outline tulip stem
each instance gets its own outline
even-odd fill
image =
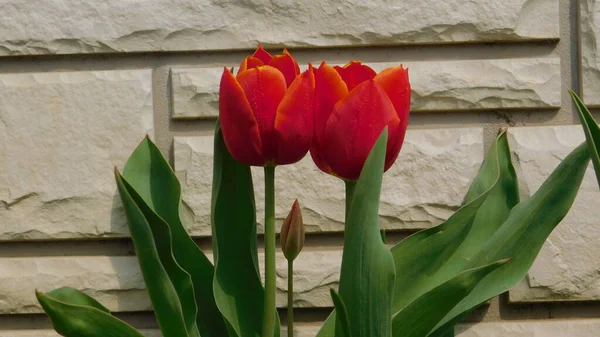
[[[287,294],[287,333],[288,337],[293,337],[294,333],[293,328],[294,330],[293,297],[293,260],[288,260],[288,275],[287,279],[288,283]]]
[[[275,255],[276,251],[275,230],[275,207],[274,184],[275,166],[264,166],[265,192],[265,236],[264,240],[265,244],[264,252],[265,256],[265,294],[262,337],[272,337],[275,335],[276,309],[275,297],[276,293],[276,264]]]
[[[346,189],[345,213],[345,224],[347,221],[349,212],[356,185],[356,181],[345,181]]]

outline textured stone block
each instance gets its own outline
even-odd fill
[[[593,337],[598,336],[598,329],[600,329],[600,320],[584,319],[586,320],[543,320],[531,321],[509,322],[495,322],[471,324],[461,324],[456,327],[456,337],[567,337]]]
[[[378,0],[351,3],[277,0],[269,2],[222,1],[218,3],[190,0],[168,1],[153,0],[139,1],[108,0],[104,1],[86,0],[75,2],[60,0],[4,0],[0,20],[0,55],[156,51],[201,50],[220,50],[253,48],[258,41],[271,45],[303,46],[380,45],[485,41],[514,41],[547,39],[556,40],[559,36],[558,13],[558,0],[509,0],[505,1],[485,0],[467,2],[460,0],[437,2],[410,0],[393,2]]]
[[[598,211],[600,207],[600,193],[591,164],[587,169],[583,182],[573,205],[567,215],[548,238],[525,280],[509,292],[510,301],[519,302],[543,301],[600,300],[600,245],[600,231],[598,231]],[[567,154],[584,141],[583,129],[578,124],[569,126],[555,126],[514,128],[509,130],[510,140],[514,155],[513,160],[518,173],[522,194],[526,197],[533,194]]]
[[[411,62],[403,64],[409,68],[412,88],[412,111],[432,111],[500,109],[561,107],[560,59],[556,58],[536,58],[530,59],[483,60],[429,62]],[[172,70],[172,88],[174,103],[173,118],[210,118],[218,116],[218,89],[223,68],[176,68]],[[388,62],[370,63],[369,65],[378,71],[399,64]]]
[[[151,72],[147,70],[125,70],[121,71],[95,71],[5,74],[0,75],[0,173],[0,240],[13,240],[75,238],[123,235],[127,233],[125,221],[116,190],[112,170],[115,165],[122,167],[132,151],[147,132],[151,132],[153,123],[151,84]]]
[[[0,303],[0,314],[36,313],[41,311],[33,290],[48,291],[65,286],[75,287],[95,298],[112,311],[142,311],[151,309],[150,303],[136,257],[132,256],[93,256],[87,257],[0,258],[0,292],[2,296]],[[294,263],[295,294],[294,303],[296,307],[332,307],[329,289],[337,286],[342,255],[341,250],[334,251],[306,251],[301,253]],[[286,293],[287,285],[287,264],[282,254],[277,253],[277,305],[285,308],[287,301]],[[262,256],[260,255],[261,274],[264,274]],[[213,255],[206,254],[211,260]]]
[[[401,153],[396,163],[384,176],[380,210],[381,227],[388,229],[406,229],[423,228],[438,224],[447,218],[459,207],[471,181],[474,177],[483,159],[483,137],[481,128],[409,130]],[[309,155],[296,164],[278,167],[276,171],[276,213],[278,228],[288,213],[295,198],[299,199],[302,209],[304,221],[308,231],[317,232],[342,231],[343,227],[345,191],[343,182],[318,170]],[[175,170],[183,185],[183,216],[191,232],[200,235],[210,235],[210,198],[212,179],[213,136],[196,137],[175,137]],[[253,173],[259,230],[262,230],[264,202],[263,169],[255,166]]]
[[[600,50],[597,48],[600,43],[600,0],[580,0],[581,22],[581,38],[582,70],[582,79],[584,100],[587,105],[592,105],[596,106],[600,105],[600,77]]]

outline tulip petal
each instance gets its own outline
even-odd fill
[[[287,86],[283,74],[275,68],[270,66],[262,66],[239,73],[237,79],[243,90],[255,116],[260,134],[263,153],[264,158],[268,161],[275,159],[276,149],[276,137],[274,128],[277,109],[287,90]]]
[[[269,53],[264,49],[263,49],[261,44],[258,44],[258,46],[256,50],[252,56],[257,58],[261,60],[265,65],[268,65],[270,62],[272,58],[271,54]]]
[[[314,112],[314,103],[315,81],[313,68],[309,64],[309,69],[296,78],[291,85],[279,105],[275,122],[275,128],[277,136],[277,148],[276,163],[281,165],[295,163],[304,157],[310,148],[314,126],[313,116]]]
[[[262,147],[258,124],[243,89],[230,71],[226,67],[221,78],[219,100],[219,117],[224,140],[231,155],[237,160],[248,165],[261,166],[265,165],[265,160],[262,154]]]
[[[314,118],[315,124],[313,144],[311,151],[311,156],[316,165],[324,172],[332,174],[331,170],[324,160],[320,157],[320,149],[323,142],[324,132],[326,125],[336,103],[348,95],[348,91],[347,86],[341,77],[335,69],[324,62],[322,62],[318,69],[315,70],[315,109]]]
[[[371,79],[360,84],[345,98],[336,104],[326,126],[324,142],[321,146],[322,156],[326,159],[332,171],[338,176],[344,179],[351,180],[358,179],[363,166],[374,144],[385,127],[396,128],[400,122],[391,101],[381,86]]]
[[[238,75],[242,72],[247,70],[250,69],[265,65],[265,63],[260,59],[256,57],[252,56],[247,56],[242,62],[238,71]]]
[[[353,90],[356,86],[365,81],[374,78],[377,74],[373,69],[363,64],[359,61],[351,61],[343,67],[337,66],[334,67],[336,71],[340,74],[347,86],[349,91]]]
[[[274,67],[281,71],[285,78],[288,88],[294,80],[300,73],[300,69],[296,61],[291,55],[287,49],[284,48],[283,55],[275,55],[268,64]]]
[[[385,166],[385,172],[391,167],[397,158],[401,149],[404,139],[409,120],[410,110],[411,91],[408,73],[408,69],[399,66],[386,69],[379,73],[374,79],[385,91],[392,102],[398,115],[400,122],[397,129],[390,129]]]

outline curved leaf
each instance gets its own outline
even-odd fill
[[[519,204],[510,212],[509,216],[495,234],[487,240],[486,245],[470,261],[471,267],[480,266],[501,258],[512,258],[514,261],[499,268],[491,273],[479,283],[475,289],[461,302],[438,324],[438,328],[449,322],[453,321],[464,313],[470,311],[485,301],[510,289],[525,277],[546,239],[554,229],[567,214],[577,194],[589,161],[588,146],[584,142],[570,153],[558,166],[531,198]]]
[[[115,168],[115,174],[117,185],[125,211],[139,264],[156,317],[164,337],[177,337],[190,336],[183,315],[183,310],[176,291],[161,261],[152,235],[152,231],[142,212],[133,200],[119,172]]]
[[[153,238],[153,242],[140,242],[145,245],[155,244],[159,259],[176,292],[178,300],[181,306],[183,318],[189,335],[199,337],[199,332],[196,321],[197,309],[194,296],[194,291],[190,275],[178,265],[173,255],[171,233],[169,226],[157,215],[153,212],[130,185],[124,179],[122,182],[133,201],[139,208],[148,223]],[[160,268],[151,268],[148,272],[149,274],[160,273]],[[131,230],[132,237],[136,231]],[[130,227],[136,225],[129,223]],[[138,241],[134,239],[134,244]]]
[[[225,145],[219,125],[217,124],[214,140],[214,157],[212,201],[212,221],[213,244],[215,267],[215,276],[213,285],[216,303],[225,318],[239,336],[260,336],[262,330],[264,291],[258,271],[256,235],[256,217],[252,178],[249,166],[238,162],[230,155]],[[278,324],[276,330],[279,335]]]
[[[339,293],[348,311],[348,320],[350,324],[350,331],[353,336],[368,336],[387,337],[391,336],[391,303],[393,291],[393,284],[395,275],[392,254],[382,241],[379,229],[379,204],[388,132],[386,128],[379,137],[365,163],[360,176],[354,188],[346,220],[344,236],[344,245],[339,286]]]
[[[392,320],[393,330],[396,335],[404,337],[421,337],[426,336],[451,309],[473,290],[482,279],[502,265],[509,261],[509,258],[480,268],[465,271],[438,286],[421,296],[395,315]]]
[[[336,337],[351,337],[350,326],[348,319],[347,309],[343,301],[337,292],[331,287],[330,293],[335,309],[338,314],[336,316],[336,331],[335,333]]]
[[[179,217],[179,207],[181,200],[181,186],[170,166],[154,143],[149,138],[145,138],[136,149],[126,163],[123,173],[124,180],[132,187],[149,208],[168,224],[171,230],[173,255],[177,263],[191,276],[198,313],[196,319],[198,328],[202,337],[221,337],[229,335],[225,322],[216,305],[213,292],[213,280],[214,268],[212,264],[188,234]],[[166,240],[164,237],[155,237],[156,241]]]
[[[49,294],[45,294],[36,291],[36,297],[49,317],[55,330],[60,334],[67,337],[144,337],[141,333],[129,325],[106,312],[95,307],[91,306],[70,303],[54,298]],[[81,303],[83,297],[76,295],[75,303]],[[64,292],[57,297],[63,297]],[[89,302],[89,298],[82,301]],[[92,299],[92,302],[97,302]]]
[[[596,174],[597,181],[600,188],[600,128],[588,109],[578,95],[573,90],[569,90],[570,94],[579,114],[581,123],[585,134],[589,152]]]
[[[58,301],[75,305],[87,306],[92,307],[107,313],[110,313],[110,311],[95,299],[80,291],[76,289],[69,287],[64,287],[49,291],[46,295]]]

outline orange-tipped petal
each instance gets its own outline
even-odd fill
[[[315,72],[315,84],[316,88],[315,95],[315,133],[318,138],[323,132],[323,131],[336,103],[348,95],[349,92],[345,83],[342,78],[334,68],[323,62]]]
[[[276,163],[281,165],[295,163],[304,157],[309,149],[313,135],[314,121],[313,122],[314,106],[315,78],[312,67],[309,64],[309,69],[296,78],[288,89],[277,110],[277,114],[275,122],[275,128],[277,136],[277,148]]]
[[[283,74],[286,80],[287,86],[289,87],[297,76],[300,74],[300,69],[296,61],[291,55],[287,49],[284,48],[283,55],[277,55],[272,58],[269,64],[270,65],[280,70]]]
[[[313,160],[319,169],[326,173],[332,174],[331,169],[321,154],[322,149],[328,145],[323,142],[326,125],[336,103],[348,95],[348,90],[346,85],[341,77],[334,68],[322,62],[318,69],[314,69],[315,77],[315,98],[314,119],[315,123],[313,143],[311,147],[310,153]]]
[[[259,131],[260,132],[263,155],[268,161],[274,159],[276,152],[276,136],[274,130],[276,112],[279,105],[287,90],[287,86],[283,74],[275,68],[270,66],[261,66],[261,67],[250,69],[239,74],[237,80],[241,86],[251,107],[257,122]]]
[[[393,104],[400,120],[400,123],[396,129],[390,129],[386,158],[385,172],[391,167],[397,158],[401,149],[404,139],[409,120],[410,110],[411,91],[408,73],[408,70],[399,65],[398,67],[387,68],[377,75],[374,79],[386,92]]]
[[[392,103],[383,89],[371,79],[360,84],[343,100],[337,103],[332,114],[327,123],[324,140],[326,146],[322,146],[322,155],[326,160],[332,171],[341,178],[349,180],[357,180],[367,157],[380,134],[386,126],[393,128],[397,127],[399,121]]]
[[[335,70],[339,73],[346,84],[350,92],[352,90],[361,83],[368,80],[373,79],[377,74],[374,70],[358,61],[351,61],[343,67],[335,66]]]
[[[243,89],[229,70],[225,68],[221,79],[219,99],[219,117],[225,143],[232,156],[237,160],[248,165],[263,166],[265,162],[262,152],[261,140],[258,125]]]
[[[267,52],[267,51],[263,49],[261,44],[258,44],[257,48],[253,55],[252,56],[257,58],[261,60],[265,65],[268,65],[270,62],[272,58],[271,54]]]
[[[251,56],[247,56],[242,62],[238,71],[238,75],[242,72],[249,69],[256,68],[256,67],[266,65],[263,61],[256,57]]]

